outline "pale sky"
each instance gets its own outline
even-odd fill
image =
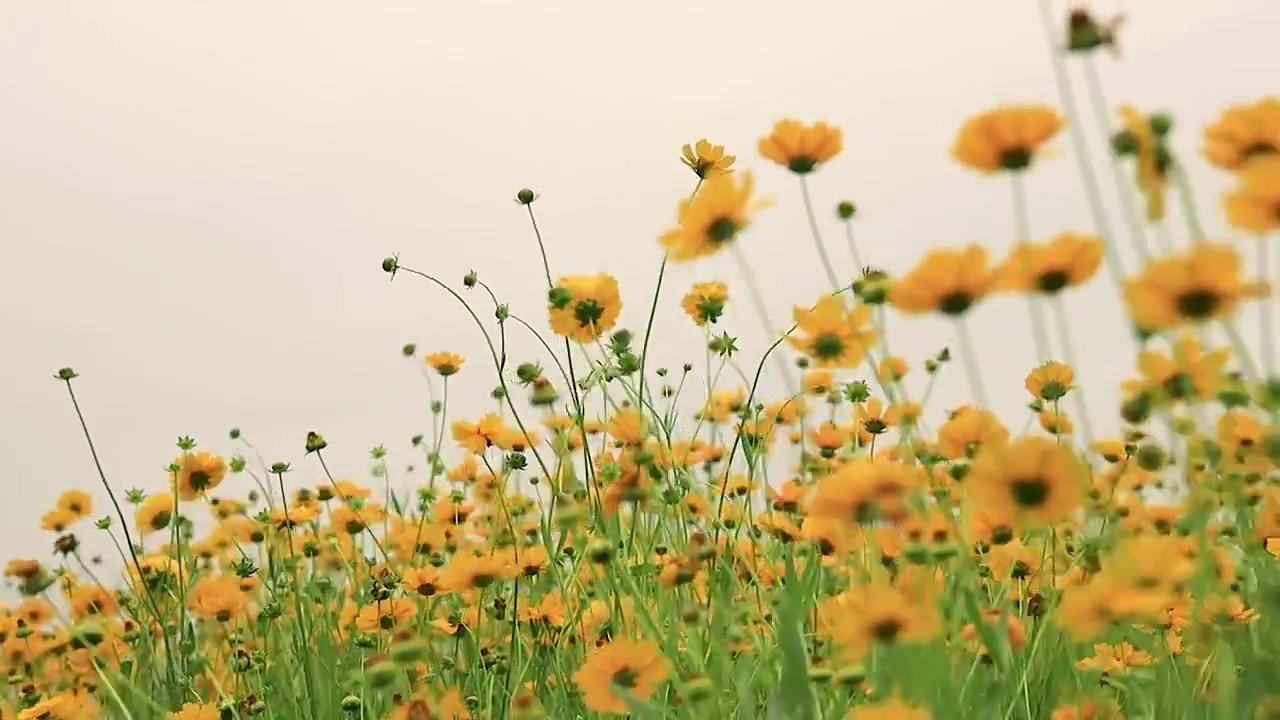
[[[441,291],[408,276],[389,284],[378,263],[389,253],[454,285],[473,267],[517,313],[544,328],[545,283],[526,216],[511,200],[520,187],[533,187],[555,274],[610,271],[623,287],[623,324],[641,331],[660,257],[657,241],[695,180],[678,161],[679,146],[704,136],[727,147],[777,202],[739,242],[759,275],[775,326],[826,289],[792,175],[759,159],[755,141],[781,117],[829,121],[845,129],[845,153],[811,178],[823,230],[842,273],[854,273],[832,210],[840,198],[857,201],[862,252],[877,265],[902,273],[931,246],[979,241],[1002,253],[1013,241],[1008,186],[963,170],[948,158],[955,132],[966,117],[1001,102],[1059,102],[1035,0],[738,2],[158,2],[6,2],[0,6],[0,320],[6,350],[0,358],[0,540],[6,552],[48,559],[52,535],[37,531],[40,516],[66,487],[83,487],[107,507],[64,388],[50,376],[63,365],[82,373],[76,386],[114,486],[160,489],[179,434],[229,453],[228,429],[237,425],[273,460],[294,462],[293,484],[318,482],[320,469],[302,450],[306,431],[323,432],[337,474],[368,480],[368,449],[386,443],[395,469],[409,462],[408,437],[426,430],[427,396],[418,370],[399,355],[402,344],[463,353],[469,362],[453,387],[454,418],[478,416],[494,383],[482,340],[465,312]],[[1173,112],[1176,141],[1202,191],[1200,206],[1212,233],[1225,233],[1216,198],[1227,182],[1196,156],[1201,128],[1226,105],[1276,93],[1280,58],[1272,51],[1280,10],[1275,0],[1129,0],[1121,62],[1098,57],[1109,100]],[[1128,337],[1110,281],[1103,275],[1068,298],[1095,425],[1112,428],[1114,388],[1132,367]],[[649,367],[701,360],[700,335],[677,310],[680,296],[694,280],[728,279],[732,296],[724,328],[741,337],[742,363],[752,368],[765,339],[728,257],[669,271]],[[1034,362],[1023,302],[1011,297],[982,306],[974,316],[989,392],[1012,426],[1021,427],[1022,377]],[[1034,236],[1093,229],[1066,133],[1057,157],[1038,166],[1029,180]],[[922,359],[952,339],[944,323],[915,319],[890,326],[892,346],[916,367],[913,392],[920,393]],[[969,397],[957,365],[934,395],[932,418]],[[1084,118],[1107,196],[1116,197],[1093,113]],[[514,360],[542,359],[527,336],[511,339]],[[492,313],[478,290],[468,294],[486,320]],[[102,539],[86,525],[80,533],[95,548]]]

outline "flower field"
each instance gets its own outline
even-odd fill
[[[419,461],[412,487],[392,486],[381,447],[362,478],[329,465],[323,433],[298,430],[298,465],[264,460],[238,428],[214,444],[182,436],[159,487],[126,490],[104,468],[76,388],[97,381],[66,367],[54,373],[83,431],[85,465],[102,483],[66,491],[38,522],[50,539],[47,557],[7,559],[11,601],[0,606],[0,719],[555,720],[603,717],[770,720],[1280,720],[1280,371],[1273,286],[1280,274],[1280,97],[1243,98],[1205,128],[1182,127],[1170,115],[1125,105],[1089,108],[1102,89],[1081,92],[1059,71],[1060,105],[1011,104],[979,109],[956,129],[950,160],[1010,203],[1017,242],[1000,252],[982,244],[933,247],[901,274],[865,264],[853,201],[815,209],[810,190],[845,149],[838,123],[784,118],[762,132],[756,148],[727,148],[697,139],[661,161],[687,166],[688,187],[674,188],[653,286],[623,288],[611,274],[557,275],[538,223],[539,193],[516,192],[547,299],[543,308],[508,307],[479,272],[443,279],[394,255],[380,261],[389,280],[413,283],[471,321],[489,352],[465,359],[439,340],[401,352],[423,371],[432,394],[429,425],[409,443]],[[802,203],[817,264],[783,334],[773,331],[742,247],[758,214],[788,202]],[[1009,332],[1035,343],[1037,362],[1022,376],[1027,412],[1004,418],[991,409],[981,347],[972,339],[986,302],[1003,295],[1026,307],[1026,326]],[[1075,164],[1095,212],[1071,232],[1032,236],[1026,178],[1046,162]],[[1089,283],[1113,284],[1115,309],[1134,329],[1129,348],[1091,348],[1071,307],[1073,291]],[[1061,20],[1056,70],[1117,49],[1121,25],[1077,8]],[[655,313],[677,309],[702,333],[705,363],[663,368],[650,358]],[[925,358],[893,355],[890,316],[935,316],[954,328],[954,342]],[[1108,395],[1083,393],[1076,378],[1083,353],[1111,352],[1133,372]],[[745,358],[723,316],[730,303],[750,305],[774,341],[763,355]],[[673,288],[666,270],[724,254],[738,264],[740,275]],[[1182,161],[1196,152],[1232,184],[1222,197],[1204,195]],[[494,387],[487,412],[469,417],[449,405],[457,385]],[[955,408],[930,402],[942,374],[964,378],[971,401]],[[790,174],[796,193],[761,198],[754,177]],[[1078,129],[1102,117],[1109,146],[1087,148]],[[1124,210],[1118,228],[1100,226],[1105,193]],[[1217,211],[1231,232],[1208,238],[1199,217]],[[508,338],[535,339],[537,357],[508,355]],[[90,557],[81,543],[100,535],[115,556]],[[622,327],[623,302],[648,323]]]

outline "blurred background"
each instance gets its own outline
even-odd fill
[[[161,489],[180,434],[220,453],[235,450],[227,431],[238,426],[268,461],[293,462],[293,486],[324,479],[314,457],[303,457],[304,435],[314,429],[329,439],[329,464],[339,476],[371,482],[369,449],[384,443],[393,473],[419,459],[407,441],[428,428],[428,396],[418,363],[401,357],[402,344],[461,353],[469,360],[451,387],[451,417],[473,418],[489,408],[494,378],[482,338],[463,308],[436,287],[404,274],[391,283],[378,264],[390,254],[455,286],[473,268],[517,314],[544,328],[545,283],[527,215],[512,199],[519,188],[532,187],[554,274],[605,271],[618,277],[626,304],[621,323],[641,333],[661,256],[657,239],[696,180],[679,161],[680,145],[705,137],[728,148],[776,202],[739,242],[754,268],[775,326],[784,328],[794,304],[809,304],[826,288],[793,176],[759,159],[755,143],[782,116],[843,127],[846,150],[810,179],[822,228],[841,273],[854,274],[833,209],[842,198],[857,202],[856,232],[866,261],[900,274],[932,246],[982,241],[999,254],[1013,243],[1008,183],[976,176],[950,161],[949,146],[965,117],[1002,102],[1059,102],[1039,0],[760,3],[478,2],[79,3],[48,1],[0,3],[0,483],[0,545],[8,554],[48,559],[54,534],[38,532],[40,517],[64,488],[83,487],[108,509],[65,389],[52,375],[66,365],[83,375],[75,384],[108,476],[116,488]],[[1209,231],[1226,237],[1217,197],[1228,181],[1197,157],[1201,129],[1225,106],[1275,93],[1280,57],[1271,52],[1280,6],[1273,0],[1091,2],[1099,19],[1124,10],[1120,60],[1097,55],[1109,102],[1173,113],[1175,143],[1191,169]],[[739,338],[741,365],[753,369],[766,340],[728,255],[668,271],[649,368],[702,362],[702,336],[679,310],[680,297],[695,280],[724,279],[732,286],[723,328]],[[1110,281],[1102,274],[1068,298],[1095,429],[1115,432],[1115,387],[1132,369],[1132,345]],[[973,318],[989,394],[1015,429],[1025,416],[1022,379],[1034,360],[1023,301],[1007,297],[982,305]],[[1028,185],[1033,235],[1094,230],[1066,132],[1055,157],[1035,168]],[[911,363],[910,388],[920,396],[923,359],[953,341],[953,329],[942,321],[892,320],[892,349]],[[947,369],[928,408],[931,421],[970,397],[959,365]],[[1108,200],[1116,195],[1099,124],[1090,112],[1084,124]],[[512,328],[511,357],[548,362],[532,339]],[[487,320],[493,309],[477,289],[465,295]],[[248,492],[242,475],[221,488],[224,495]],[[89,547],[107,547],[87,525],[79,533]],[[1069,6],[1048,3],[1059,26]],[[776,399],[783,387],[770,377],[765,395]]]

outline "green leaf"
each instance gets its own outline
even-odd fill
[[[1234,653],[1230,645],[1225,642],[1220,642],[1214,672],[1214,682],[1213,686],[1215,715],[1222,720],[1233,720],[1238,717],[1236,707],[1237,678],[1235,672],[1235,660]]]
[[[785,563],[785,590],[777,614],[777,635],[782,654],[782,669],[780,692],[771,700],[780,700],[784,711],[792,717],[802,720],[813,720],[817,718],[817,707],[808,676],[808,662],[801,627],[802,610],[799,596],[804,590],[797,581],[793,559],[788,553]],[[773,717],[772,706],[769,717]]]

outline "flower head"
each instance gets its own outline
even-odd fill
[[[1102,263],[1102,241],[1097,237],[1068,232],[1059,235],[1045,243],[1020,243],[1013,248],[1006,259],[995,271],[997,287],[1003,289],[1054,295],[1068,288],[1081,285],[1093,277]]]
[[[724,283],[716,281],[695,283],[682,299],[681,306],[696,325],[703,326],[709,323],[713,324],[717,322],[723,312],[728,299],[728,289]]]
[[[788,341],[795,349],[809,357],[816,367],[853,367],[862,361],[868,346],[873,345],[877,338],[876,331],[868,327],[871,319],[869,306],[859,304],[851,311],[846,308],[842,299],[833,295],[826,295],[811,308],[795,306],[794,315],[798,334],[788,335]]]
[[[986,173],[1024,170],[1032,164],[1045,144],[1055,136],[1065,124],[1063,117],[1050,107],[1039,105],[1009,105],[995,108],[969,119],[961,128],[952,149],[953,156],[962,164],[972,169]]]
[[[753,181],[749,171],[739,174],[723,174],[710,177],[704,182],[696,195],[681,202],[677,215],[677,226],[660,236],[658,241],[667,251],[672,261],[685,262],[713,255],[738,237],[749,225],[753,212],[765,206],[767,202],[752,199]]]
[[[464,362],[464,358],[456,353],[448,352],[437,352],[428,354],[425,358],[426,365],[434,370],[443,377],[448,377],[457,373],[460,369]]]
[[[1213,164],[1226,170],[1238,170],[1253,158],[1280,153],[1280,98],[1268,97],[1255,102],[1237,105],[1227,108],[1216,121],[1204,130],[1203,154]]]
[[[1224,195],[1223,204],[1227,220],[1232,226],[1255,234],[1261,235],[1280,229],[1280,154],[1268,154],[1251,161],[1238,172],[1239,186]]]
[[[574,682],[582,693],[583,701],[589,709],[599,712],[616,713],[628,713],[627,696],[641,700],[647,699],[670,674],[670,664],[653,641],[614,640],[591,652],[584,663],[573,675]]]
[[[901,313],[915,314],[937,311],[945,315],[956,316],[964,314],[994,287],[994,277],[988,266],[986,249],[980,245],[972,244],[962,249],[939,249],[932,251],[912,270],[893,284],[888,299]]]
[[[842,134],[840,130],[821,121],[809,127],[794,119],[785,119],[776,123],[771,133],[759,140],[758,149],[762,156],[798,174],[808,174],[840,153],[842,149]]]
[[[1054,524],[1067,519],[1080,505],[1085,469],[1070,448],[1044,437],[1028,436],[1012,442],[986,446],[979,452],[964,482],[971,499],[979,507],[1037,524]]]
[[[706,139],[700,139],[693,145],[685,144],[682,149],[682,162],[692,170],[699,178],[704,179],[733,172],[732,167],[736,159],[735,156],[726,154],[723,146],[713,145]]]
[[[566,276],[561,278],[549,295],[548,311],[552,330],[558,335],[589,344],[615,327],[622,305],[617,280],[610,275],[601,273],[593,275]]]
[[[1201,323],[1231,314],[1241,299],[1266,294],[1265,286],[1248,282],[1241,276],[1241,262],[1237,251],[1230,245],[1205,241],[1194,243],[1188,252],[1149,261],[1138,276],[1127,280],[1125,288],[1125,300],[1134,324],[1145,331],[1154,332],[1190,323]]]

